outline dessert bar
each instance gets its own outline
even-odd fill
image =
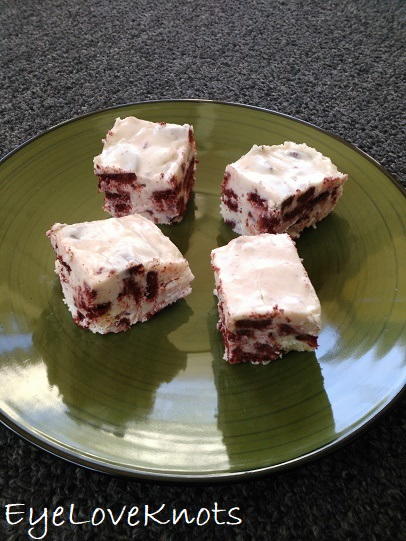
[[[286,142],[282,145],[266,146],[253,146],[250,151],[235,162],[226,166],[222,187],[220,209],[225,222],[229,224],[236,233],[243,235],[254,235],[262,233],[287,233],[294,238],[298,237],[303,229],[313,225],[330,213],[342,194],[343,185],[349,176],[340,172],[330,159],[308,145]]]
[[[212,267],[214,271],[219,314],[219,329],[222,333],[225,347],[225,359],[231,363],[249,362],[266,364],[291,350],[302,351],[313,351],[317,346],[317,339],[320,328],[320,304],[313,287],[299,257],[294,243],[288,234],[265,234],[253,236],[242,236],[232,240],[228,245],[213,250],[211,254]]]
[[[138,215],[68,225],[56,223],[47,233],[56,253],[55,272],[59,275],[65,300],[76,324],[102,334],[127,330],[131,325],[139,321],[146,321],[161,309],[187,295],[191,292],[190,284],[193,279],[188,263],[173,243],[149,220]]]
[[[104,210],[113,216],[118,217],[138,213],[156,223],[167,224],[182,221],[195,179],[196,157],[196,147],[193,129],[189,124],[179,125],[162,122],[155,123],[132,117],[122,119],[117,118],[113,127],[107,132],[102,153],[94,158],[94,171],[99,179],[99,191],[104,193]]]

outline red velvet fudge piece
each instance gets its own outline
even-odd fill
[[[291,350],[302,351],[313,351],[317,346],[317,339],[320,329],[320,304],[314,289],[298,255],[294,242],[288,234],[262,234],[254,236],[242,236],[232,240],[228,245],[213,250],[211,254],[212,267],[215,275],[216,293],[218,297],[219,322],[218,327],[222,334],[225,347],[224,358],[230,363],[250,362],[254,364],[266,364]]]
[[[243,235],[254,235],[264,233],[287,233],[293,238],[298,237],[304,228],[315,225],[332,211],[343,192],[343,185],[348,178],[346,174],[341,173],[328,157],[323,156],[320,152],[304,144],[286,142],[281,145],[268,146],[264,145],[260,146],[254,145],[250,151],[235,162],[226,166],[222,187],[220,210],[225,222],[229,224],[236,233]]]
[[[156,123],[143,120],[133,117],[128,117],[123,119],[117,118],[113,127],[107,132],[102,153],[94,158],[94,171],[99,179],[99,190],[105,194],[104,210],[113,216],[118,217],[137,213],[159,224],[168,224],[182,221],[195,180],[196,158],[196,148],[193,127],[187,124],[179,125],[162,122]]]
[[[60,279],[65,301],[76,324],[93,332],[103,334],[111,332],[115,333],[126,330],[134,323],[147,320],[160,310],[191,292],[190,284],[193,279],[188,263],[173,243],[149,220],[139,215],[129,216],[68,225],[56,223],[47,233],[56,254],[55,271]]]

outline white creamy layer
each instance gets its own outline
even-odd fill
[[[246,354],[251,354],[253,359],[258,355],[258,351],[256,347],[257,343],[264,344],[270,344],[269,334],[270,330],[268,327],[266,330],[255,329],[251,329],[252,333],[250,337],[239,336],[239,341],[231,344],[230,352],[226,347],[224,352],[223,359],[227,361],[231,360],[234,348],[237,348]],[[272,329],[277,337],[278,345],[281,351],[281,356],[283,352],[296,351],[313,351],[314,349],[310,345],[303,341],[297,340],[294,335],[287,335],[285,336],[277,335],[277,327],[278,323],[286,323],[286,320],[273,320],[274,328]],[[261,364],[268,364],[271,360],[261,361]],[[256,362],[251,360],[251,364],[257,364]]]
[[[94,158],[95,174],[134,173],[141,178],[146,178],[151,182],[163,183],[161,174],[169,178],[176,173],[181,162],[187,162],[190,152],[189,131],[194,129],[188,124],[181,125],[165,123],[155,123],[132,117],[128,117],[123,119],[117,118],[113,127],[106,136],[102,153]]]
[[[283,311],[283,316],[290,319],[292,326],[300,328],[307,334],[317,335],[319,331],[321,310],[319,301],[312,285],[299,257],[294,243],[287,234],[265,234],[253,236],[242,236],[232,240],[226,245],[212,251],[212,263],[216,270],[216,286],[221,288],[221,297],[226,325],[229,330],[235,330],[235,321],[243,319],[254,319],[256,315],[272,314],[276,306]]]
[[[122,305],[128,303],[127,299],[122,300],[112,297],[110,301],[111,305],[107,313],[93,320],[86,321],[86,326],[91,332],[103,334],[109,332],[118,332],[123,329],[118,329],[116,323],[116,316],[120,314],[128,319],[131,325],[140,321],[143,322],[151,318],[151,313],[155,313],[191,293],[190,281],[193,277],[189,270],[184,270],[180,275],[178,271],[175,280],[170,272],[178,269],[163,269],[155,266],[154,270],[158,271],[160,283],[170,283],[165,288],[160,287],[156,298],[150,302],[146,301],[136,305],[132,304]],[[75,318],[78,312],[74,299],[74,287],[81,284],[76,283],[75,277],[71,277],[67,282],[63,281],[61,283],[64,296],[64,301],[72,315]],[[59,261],[56,261],[56,271],[58,275],[62,270]],[[120,286],[121,279],[117,276],[115,280]],[[123,308],[127,309],[123,315]]]
[[[226,170],[230,175],[230,187],[239,195],[247,191],[247,184],[254,188],[257,184],[260,195],[268,200],[271,208],[277,207],[288,197],[295,194],[296,190],[304,191],[312,186],[318,187],[326,177],[347,179],[347,175],[342,174],[328,157],[324,156],[315,149],[304,144],[299,144],[292,142],[286,142],[280,145],[269,146],[265,145],[254,145],[249,152],[233,163],[227,166]],[[241,190],[239,190],[239,184],[241,184]]]
[[[90,286],[102,283],[112,272],[119,273],[134,265],[141,264],[149,267],[154,261],[162,265],[180,264],[187,265],[186,261],[176,246],[162,233],[158,227],[149,220],[141,216],[136,214],[118,218],[113,218],[70,225],[56,223],[50,230],[51,241],[54,247],[58,246],[57,253],[65,252],[64,261],[70,265],[77,274],[82,274],[87,280]]]
[[[74,299],[78,291],[87,288],[94,296],[92,300],[94,305],[109,303],[108,311],[100,316],[85,323],[92,332],[117,332],[117,317],[125,317],[131,324],[147,319],[154,313],[190,293],[190,283],[194,277],[190,270],[188,263],[176,246],[151,221],[138,215],[131,215],[120,218],[114,218],[70,225],[56,223],[47,233],[56,253],[62,260],[56,260],[55,270],[60,277],[66,303],[74,318],[78,315]],[[150,299],[144,296],[139,303],[132,296],[131,288],[124,296],[125,282],[131,274],[127,270],[142,264],[143,269],[134,273],[134,282],[144,293],[147,286],[147,272],[152,271],[157,274],[157,286],[156,295]]]

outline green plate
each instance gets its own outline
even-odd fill
[[[346,142],[304,122],[263,109],[209,101],[188,100],[138,103],[101,111],[58,125],[5,157],[0,166],[0,382],[0,404],[3,423],[38,446],[75,463],[106,472],[157,479],[184,480],[242,478],[296,464],[327,451],[365,426],[397,396],[404,385],[406,372],[404,351],[405,277],[404,221],[406,204],[399,187],[376,162]],[[99,336],[75,326],[63,302],[59,283],[53,271],[54,254],[44,233],[55,221],[70,223],[107,218],[92,170],[92,157],[101,151],[101,139],[117,117],[132,115],[153,121],[194,124],[200,158],[195,195],[182,224],[161,227],[186,256],[196,277],[191,295],[124,334]],[[307,230],[296,244],[322,304],[322,330],[318,353],[292,353],[267,366],[228,365],[222,360],[223,346],[216,328],[217,316],[209,258],[210,250],[226,243],[234,236],[219,216],[219,188],[225,166],[247,152],[253,144],[279,144],[286,140],[305,142],[329,156],[350,178],[335,212],[325,219],[316,230]]]

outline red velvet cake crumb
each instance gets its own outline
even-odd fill
[[[264,215],[260,217],[259,222],[259,226],[261,230],[262,231],[271,233],[275,232],[275,231],[276,226],[280,223],[280,221],[276,216],[270,215]]]
[[[134,281],[135,280],[131,277],[123,279],[123,287],[122,291],[118,294],[118,299],[122,299],[127,296],[132,298],[135,302],[139,302],[142,296],[141,288],[138,283]]]
[[[128,271],[131,274],[140,274],[144,273],[145,269],[143,265],[141,264],[137,265],[135,265],[129,268]]]
[[[231,189],[227,189],[223,190],[223,196],[222,200],[225,205],[231,210],[233,211],[237,211],[238,209],[238,198],[235,192]]]
[[[69,274],[71,271],[71,267],[63,260],[61,256],[57,256],[58,261],[61,263],[61,264],[67,271]]]
[[[294,195],[291,195],[282,202],[281,209],[282,212],[288,207],[291,205],[294,200]]]
[[[287,233],[293,238],[298,237],[303,229],[311,226],[324,218],[334,207],[342,193],[342,186],[349,176],[339,172],[336,166],[330,160],[315,149],[303,144],[286,142],[280,145],[254,145],[248,153],[242,156],[237,161],[226,166],[221,188],[220,212],[226,223],[234,223],[233,231],[241,235],[255,235],[265,233]]]
[[[313,197],[315,192],[315,188],[316,187],[312,186],[300,195],[297,197],[297,201],[300,203],[306,202],[307,201]]]
[[[260,197],[258,193],[254,192],[250,192],[247,196],[247,200],[256,206],[263,209],[267,209],[267,204],[266,200]]]
[[[320,303],[300,259],[293,241],[287,234],[266,234],[252,236],[241,236],[230,241],[227,246],[220,247],[212,251],[211,260],[215,276],[216,292],[218,299],[219,322],[218,327],[223,337],[225,348],[224,358],[232,364],[246,362],[266,364],[289,351],[309,351],[317,348],[317,335],[320,329]]]
[[[103,152],[94,158],[94,171],[99,179],[99,191],[105,193],[104,210],[117,218],[132,214],[139,214],[158,224],[168,224],[182,221],[194,182],[196,158],[196,145],[192,126],[188,124],[181,125],[169,124],[163,121],[155,123],[133,117],[123,119],[117,118],[113,128],[108,132],[103,142]],[[121,201],[117,194],[123,194],[128,198]]]
[[[235,322],[235,326],[239,328],[245,328],[262,329],[267,327],[271,324],[273,320],[272,318],[266,318],[262,319],[257,318],[259,319],[255,319],[249,320],[250,319],[239,320]]]
[[[278,327],[280,335],[284,336],[295,333],[295,329],[291,326],[287,324],[279,324]]]
[[[147,274],[146,279],[147,284],[146,287],[146,293],[145,295],[148,300],[151,300],[155,298],[157,294],[158,290],[158,277],[157,272],[153,271],[149,271]]]
[[[318,337],[307,334],[303,334],[305,335],[297,335],[296,338],[297,340],[305,342],[312,348],[316,349],[318,347],[318,343],[317,338]]]

